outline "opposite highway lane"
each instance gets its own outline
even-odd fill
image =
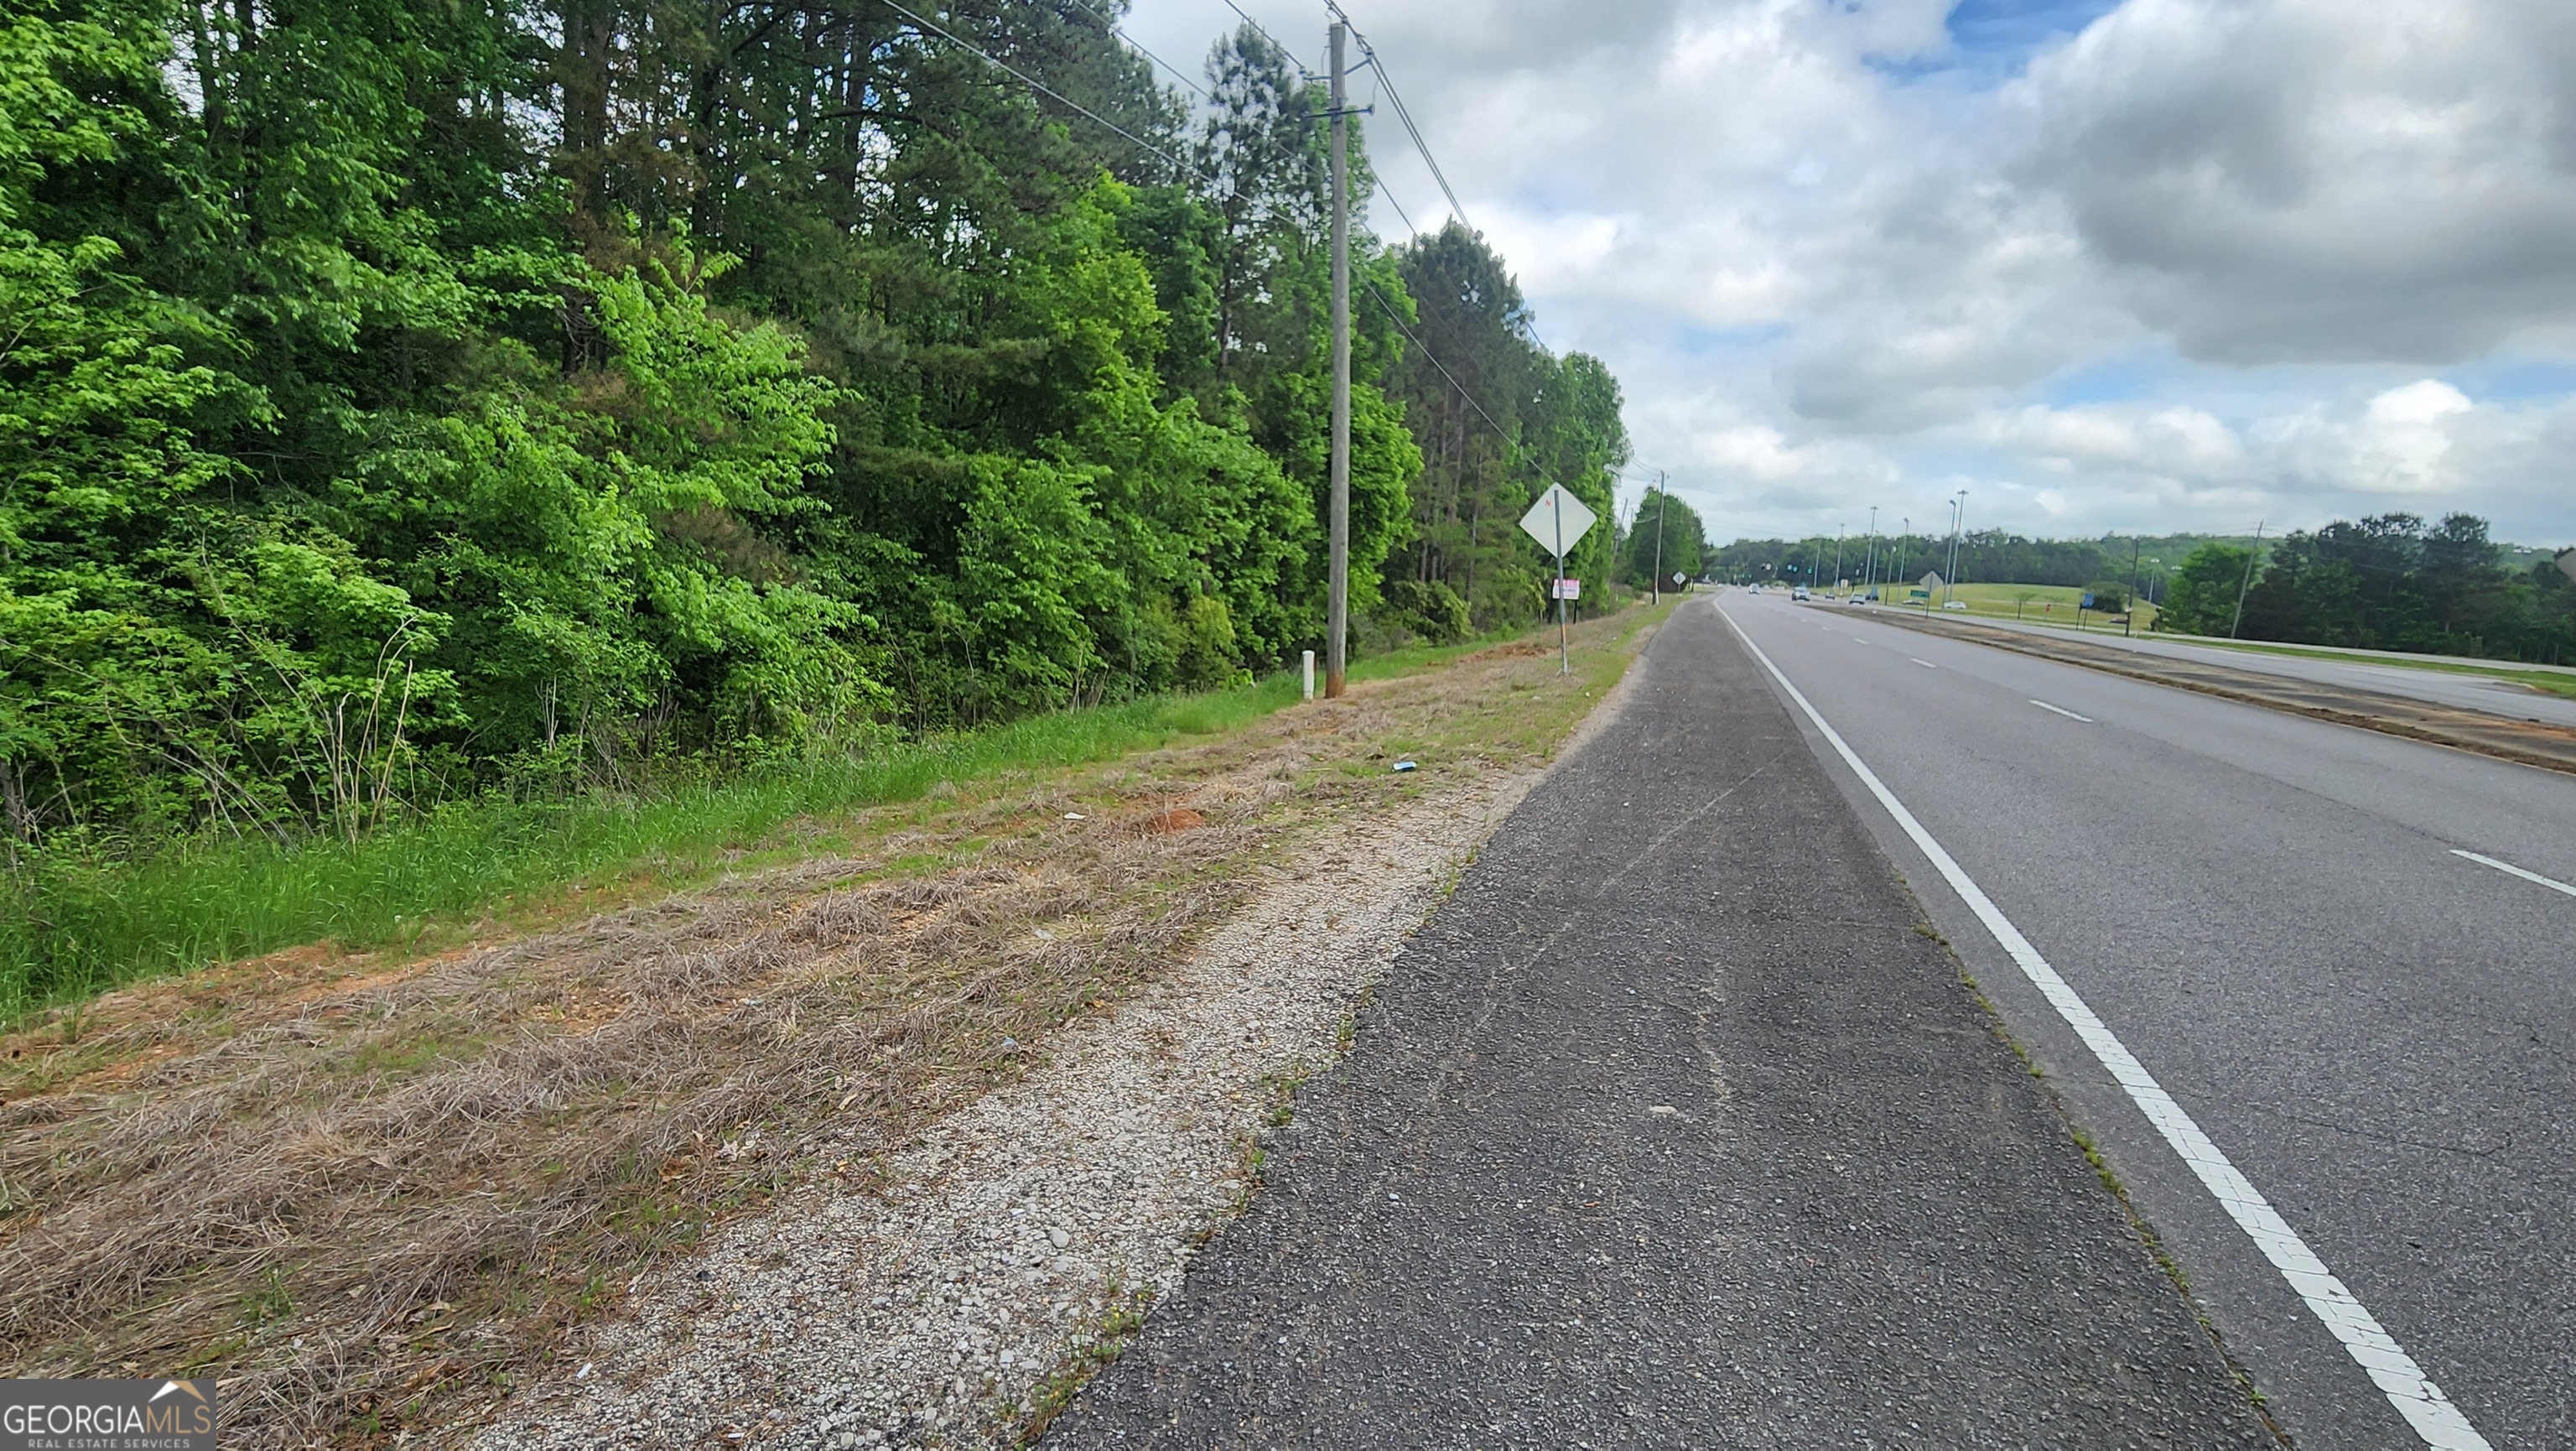
[[[2155,635],[2126,637],[2115,630],[2072,631],[2062,628],[1977,615],[1976,625],[2025,631],[2047,638],[2068,638],[2094,645],[2387,694],[2576,729],[2576,699],[2541,693],[2514,682],[2469,673],[2372,662],[2368,658],[2299,654],[2199,644]],[[2518,669],[2509,662],[2492,662],[2495,666]]]
[[[1739,626],[2482,1432],[2496,1446],[2576,1445],[2576,1234],[2566,1211],[2576,1191],[2576,1000],[2565,981],[2576,950],[2576,900],[2549,885],[2576,882],[2576,779],[1870,622],[1866,613],[1729,594],[1720,603]],[[2425,1444],[2181,1161],[1857,778],[1819,741],[1819,753],[2012,1025],[2048,1065],[2289,1432],[2310,1447],[2405,1447]]]

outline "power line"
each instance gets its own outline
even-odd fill
[[[1100,19],[1110,32],[1146,58],[1169,73],[1184,86],[1205,99],[1212,100],[1208,93],[1187,75],[1138,42],[1118,25],[1113,17],[1084,0],[1073,0],[1076,5]]]
[[[1409,233],[1418,240],[1420,233],[1400,204],[1386,187],[1382,179],[1373,178],[1377,193],[1387,201],[1407,227]]]
[[[1350,19],[1338,0],[1326,0],[1328,8],[1348,26],[1398,118],[1444,195],[1453,214],[1461,225],[1473,231],[1473,225],[1454,189],[1447,179],[1379,54],[1365,35]],[[1532,341],[1544,351],[1549,351],[1533,320],[1525,317],[1523,323]],[[1417,238],[1420,234],[1407,218],[1407,225]]]
[[[897,0],[884,0],[889,7],[918,25],[992,65],[1150,153],[1162,158],[1192,174],[1201,174],[1192,165],[1066,97],[1009,64],[971,44],[906,7]],[[1510,434],[1404,322],[1400,314],[1373,282],[1362,279],[1363,284],[1397,329],[1458,393],[1509,449],[1518,446]],[[1244,19],[1276,47],[1280,43],[1247,14]],[[1380,183],[1378,190],[1394,205],[1394,199]],[[1281,49],[1294,63],[1296,58],[1281,45]],[[1228,0],[1229,7],[1243,14],[1239,7]],[[1394,89],[1389,84],[1388,93],[1392,99]],[[1397,204],[1398,216],[1404,216],[1401,207]],[[1406,222],[1409,229],[1413,226],[1407,217]]]
[[[1299,72],[1302,78],[1310,82],[1318,79],[1317,73],[1305,65],[1296,52],[1281,42],[1238,4],[1233,0],[1226,0],[1226,4],[1261,36],[1282,53]]]
[[[1122,137],[1138,147],[1179,167],[1187,174],[1199,174],[1195,166],[1088,109],[1007,63],[969,43],[904,6],[897,0],[883,0],[890,8],[927,30],[1004,71],[1041,93]]]
[[[1472,226],[1462,204],[1437,163],[1386,67],[1368,39],[1350,19],[1337,0],[1327,0],[1328,8],[1348,26],[1367,60],[1376,72],[1378,80],[1399,119],[1444,193],[1454,214],[1463,225]]]
[[[1363,279],[1363,283],[1393,324],[1440,373],[1509,448],[1517,446],[1511,435],[1492,416],[1405,324],[1401,316],[1374,283]]]

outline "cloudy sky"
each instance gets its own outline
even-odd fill
[[[1600,354],[1623,380],[1640,469],[1664,469],[1721,538],[1850,528],[1936,525],[1963,487],[1969,523],[2051,535],[2302,527],[2388,509],[2486,514],[2501,539],[2576,544],[2576,4],[2557,0],[1349,0],[1469,214],[1515,267],[1551,348]],[[1223,0],[1135,0],[1129,34],[1196,75],[1211,39],[1237,22]],[[1371,146],[1398,203],[1427,227],[1447,206],[1381,104]],[[1238,0],[1283,41],[1320,65],[1325,21],[1319,0]],[[1370,220],[1390,238],[1406,228],[1381,201]]]

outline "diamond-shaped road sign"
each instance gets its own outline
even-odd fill
[[[2554,558],[2558,568],[2572,580],[2576,580],[2576,547],[2561,552]]]
[[[1597,520],[1597,516],[1574,495],[1561,485],[1551,484],[1518,522],[1520,527],[1544,549],[1560,556],[1573,548]]]

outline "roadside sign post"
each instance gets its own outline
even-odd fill
[[[1550,484],[1518,522],[1522,530],[1555,557],[1555,575],[1550,592],[1557,605],[1560,627],[1561,674],[1570,674],[1568,600],[1573,597],[1565,571],[1565,555],[1597,521],[1597,516],[1579,499],[1561,485]]]

